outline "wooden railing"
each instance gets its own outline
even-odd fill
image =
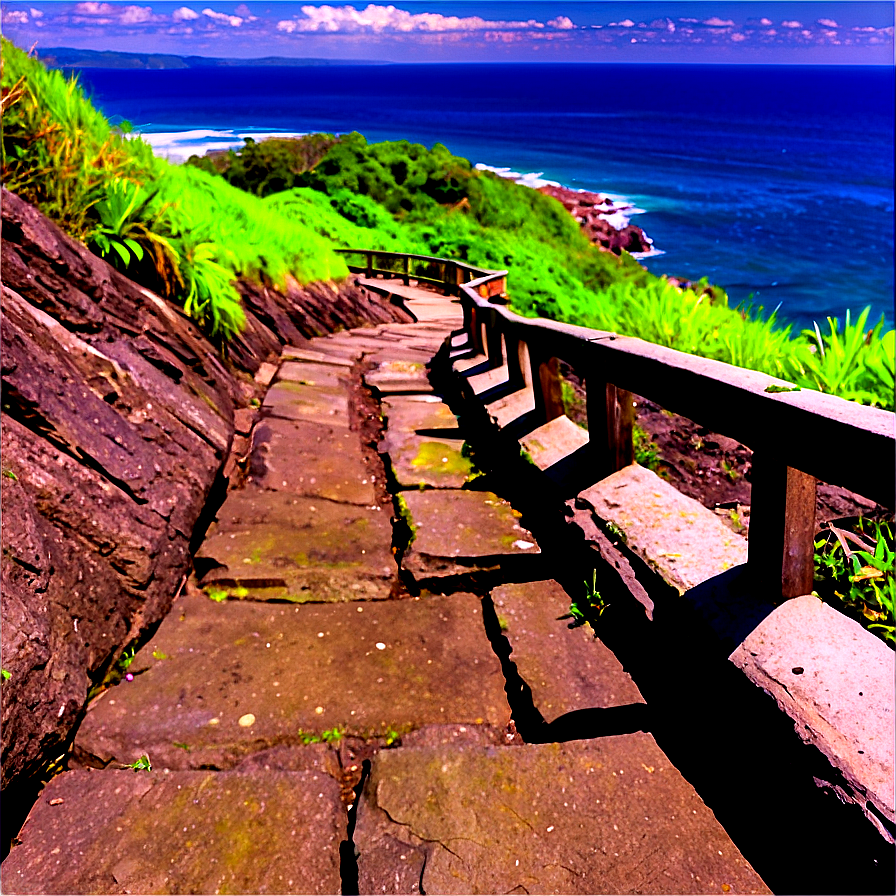
[[[507,271],[493,271],[479,268],[457,261],[431,256],[363,249],[336,250],[347,257],[346,264],[352,272],[364,274],[367,278],[382,277],[399,278],[407,286],[412,278],[418,282],[441,287],[446,294],[458,296],[462,286],[473,290],[478,296],[498,302],[506,299],[506,281]]]
[[[748,564],[757,584],[786,598],[812,592],[815,524],[816,480],[839,485],[892,509],[896,490],[896,415],[811,390],[768,392],[769,386],[788,390],[792,384],[765,374],[706,359],[633,338],[544,319],[523,318],[504,307],[507,271],[486,271],[443,259],[374,252],[367,253],[365,272],[377,272],[377,259],[409,259],[403,273],[460,296],[470,347],[490,369],[506,366],[508,389],[533,388],[536,426],[564,414],[559,362],[566,361],[585,384],[589,439],[596,481],[632,463],[633,392],[718,433],[735,439],[753,449]],[[411,272],[414,260],[442,263],[441,275],[427,280]]]

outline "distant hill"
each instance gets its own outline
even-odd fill
[[[249,59],[194,56],[182,56],[169,54],[104,51],[61,47],[55,48],[37,49],[37,56],[47,66],[53,68],[167,69],[182,69],[241,66],[294,67],[358,64],[388,64],[381,60],[354,59],[338,60],[318,58],[294,58],[271,56]]]

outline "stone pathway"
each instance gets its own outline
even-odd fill
[[[128,678],[92,702],[74,745],[80,766],[57,777],[46,787],[3,868],[3,889],[10,893],[768,893],[711,813],[645,730],[648,709],[637,687],[612,653],[585,629],[567,627],[568,596],[550,575],[546,559],[510,503],[482,488],[457,420],[430,382],[427,365],[462,319],[456,303],[412,288],[405,295],[419,322],[340,333],[285,352],[254,429],[246,483],[228,496],[195,559],[200,588],[189,588],[128,668]],[[381,440],[370,445],[371,418],[382,417]]]

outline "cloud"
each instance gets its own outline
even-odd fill
[[[210,8],[206,8],[202,10],[202,14],[212,20],[224,24],[228,24],[232,27],[238,27],[242,25],[243,21],[242,17],[233,15],[229,15],[215,11]]]
[[[802,29],[802,24],[798,21],[793,20],[789,21],[782,21],[781,25],[786,28],[795,29]]]
[[[151,7],[145,7],[129,6],[124,8],[119,20],[121,24],[126,25],[138,24],[148,22],[152,20],[153,16]]]
[[[724,20],[716,16],[704,21],[703,24],[712,27],[734,27],[735,23],[731,20]]]
[[[25,25],[29,23],[29,17],[27,12],[23,10],[11,10],[3,12],[4,24],[18,24]]]
[[[760,18],[760,24],[767,27],[772,25],[773,23],[772,21],[766,18],[762,18],[761,20]]]
[[[395,7],[371,4],[362,10],[351,6],[335,7],[324,5],[319,7],[308,5],[301,7],[302,16],[295,16],[291,19],[279,21],[276,26],[277,30],[289,34],[297,32],[352,33],[407,33],[418,32],[427,33],[526,30],[544,29],[546,24],[532,19],[525,21],[490,21],[477,16],[460,17],[443,15],[439,13],[412,13]],[[548,27],[560,30],[568,30],[576,27],[567,16],[560,16],[547,23]]]
[[[631,19],[626,19],[620,22],[613,22],[609,23],[608,27],[616,27],[631,28],[635,26],[635,24]]]
[[[824,18],[822,19],[818,19],[817,23],[827,28],[834,29],[838,28],[839,26],[837,22],[831,19]]]
[[[198,19],[201,15],[189,7],[181,7],[172,12],[172,19],[176,22],[188,21]]]
[[[29,12],[33,20],[34,19],[38,19],[43,18],[44,14],[42,11],[34,8],[30,8]]]
[[[568,30],[573,29],[577,26],[566,16],[559,16],[550,20],[546,24],[550,27],[561,30]]]

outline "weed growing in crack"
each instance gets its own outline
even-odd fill
[[[133,763],[129,764],[123,764],[122,769],[129,768],[135,771],[152,771],[151,761],[147,755],[143,755]]]

